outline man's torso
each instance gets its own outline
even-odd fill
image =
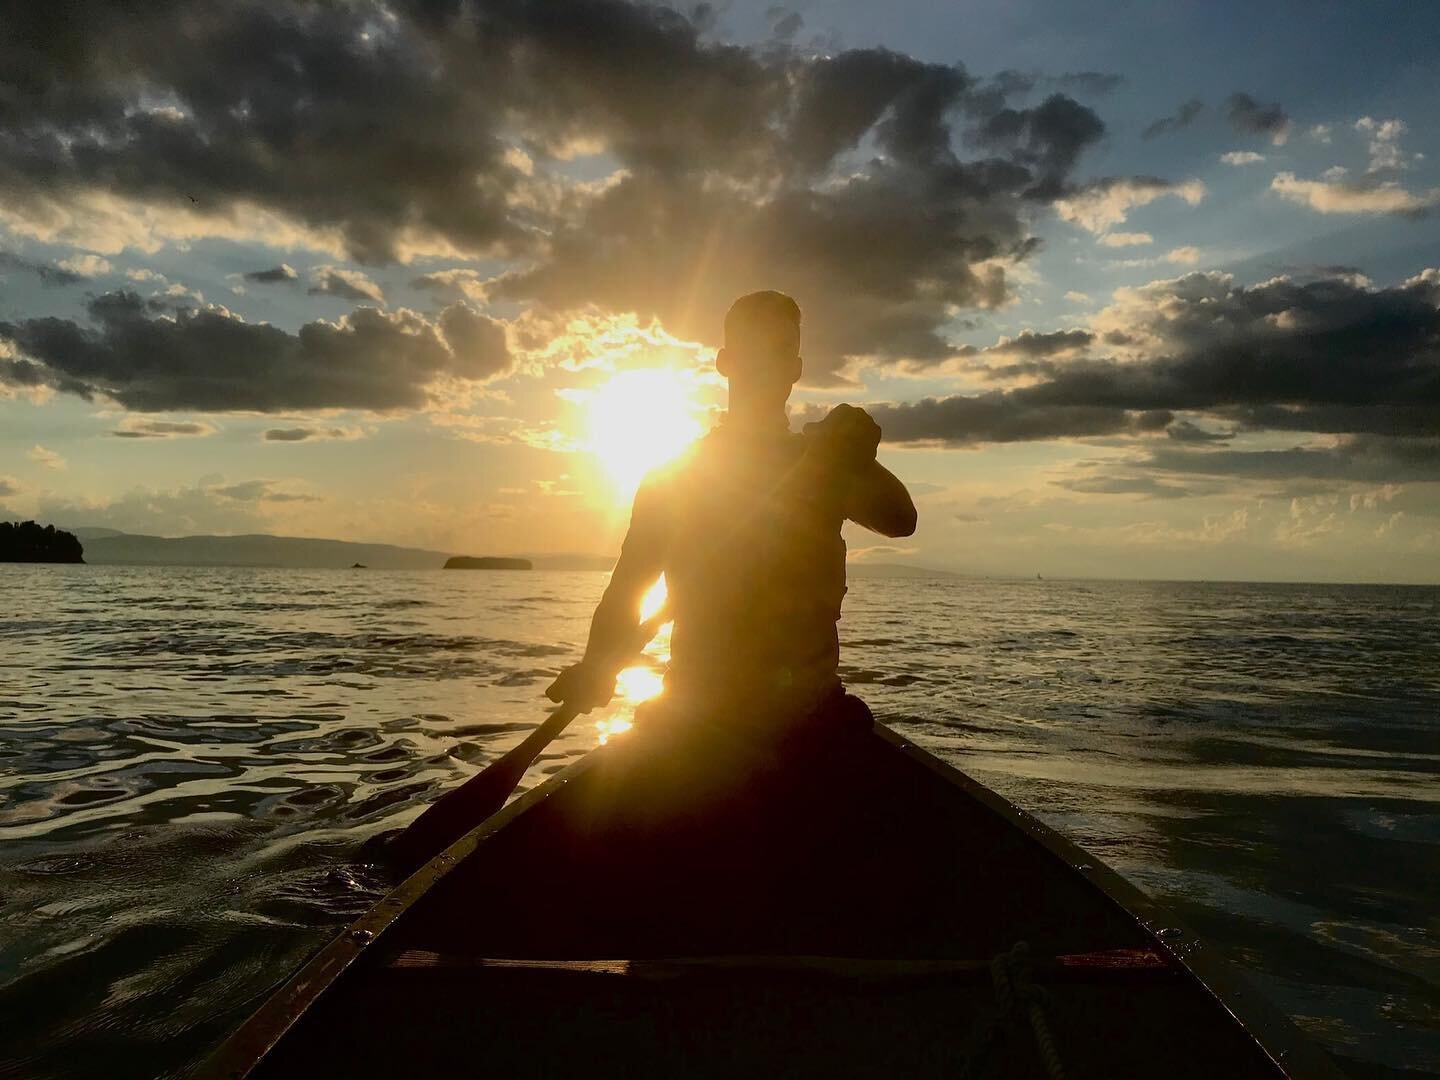
[[[652,542],[659,544],[674,621],[667,694],[681,704],[759,714],[810,709],[839,688],[837,623],[845,587],[845,550],[838,507],[795,479],[807,440],[784,429],[755,433],[721,426],[679,462],[649,479],[641,497]]]

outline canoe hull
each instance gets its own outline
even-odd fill
[[[318,1068],[373,1073],[406,1067],[508,1075],[579,1076],[614,1058],[632,1075],[718,1077],[755,1072],[786,1076],[955,1075],[992,1032],[998,1010],[988,961],[1024,940],[1048,997],[1045,1014],[1070,1075],[1169,1075],[1332,1077],[1340,1073],[1281,1016],[1252,994],[1212,952],[1125,881],[1032,817],[881,725],[872,730],[816,733],[766,748],[679,731],[638,729],[522,797],[417,873],[302,970],[216,1055],[215,1075],[293,1076]],[[984,1075],[1044,1076],[1028,1026],[1006,1025]]]

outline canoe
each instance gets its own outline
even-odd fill
[[[209,1060],[203,1075],[234,1077],[450,1075],[530,1076],[744,1077],[1342,1077],[1330,1059],[1246,984],[1217,952],[1097,860],[1007,800],[878,723],[821,725],[766,742],[664,719],[639,725],[512,802],[408,878],[289,979]]]

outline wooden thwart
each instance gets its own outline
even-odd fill
[[[625,977],[644,980],[663,981],[687,978],[744,977],[771,978],[787,976],[867,982],[895,982],[990,978],[990,959],[928,959],[766,955],[685,957],[650,959],[522,959],[451,955],[423,950],[407,950],[396,954],[384,965],[391,970],[548,973],[557,975]],[[1176,972],[1174,965],[1158,952],[1144,949],[1118,949],[1035,958],[1031,964],[1036,978],[1082,979],[1168,976]]]

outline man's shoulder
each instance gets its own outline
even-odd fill
[[[707,436],[695,441],[674,457],[650,469],[643,478],[640,485],[640,492],[662,493],[672,488],[694,470],[701,456]]]

